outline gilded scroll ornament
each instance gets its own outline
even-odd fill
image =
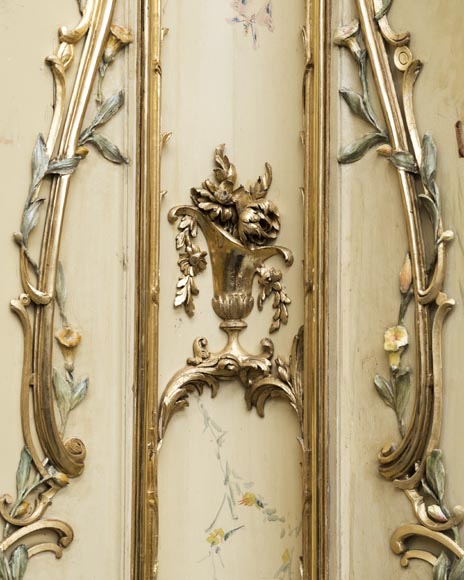
[[[21,418],[24,442],[16,475],[16,499],[4,494],[0,499],[0,515],[4,523],[3,538],[0,542],[0,580],[22,580],[30,558],[42,552],[52,552],[58,558],[73,539],[73,532],[69,524],[44,517],[55,495],[83,472],[86,453],[85,444],[79,438],[66,438],[66,426],[70,414],[86,397],[89,387],[89,379],[75,374],[75,353],[82,339],[81,332],[70,322],[66,310],[67,291],[64,269],[58,258],[64,213],[72,176],[88,153],[87,144],[93,144],[104,157],[117,164],[127,162],[121,151],[97,130],[114,116],[124,104],[123,90],[102,101],[92,122],[83,132],[82,127],[100,59],[108,39],[115,0],[88,0],[84,7],[79,4],[82,19],[74,29],[62,27],[59,32],[60,43],[56,52],[46,59],[53,76],[55,92],[54,111],[48,136],[38,135],[33,151],[31,183],[24,207],[20,229],[13,237],[20,251],[20,270],[23,293],[10,305],[21,321],[24,335],[24,348],[21,393]],[[74,59],[74,46],[83,39],[81,61],[68,99],[67,73]],[[46,212],[39,259],[35,258],[30,239],[39,223],[40,213],[44,207]],[[52,357],[55,342],[63,357],[63,367],[53,366]],[[56,306],[62,326],[56,328],[55,318]],[[47,178],[51,178],[49,193],[44,193]],[[31,400],[33,404],[33,425],[30,410]],[[107,50],[113,45],[110,37]],[[55,405],[60,418],[56,418]]]
[[[400,273],[399,286],[401,298],[398,319],[384,334],[384,348],[388,355],[389,377],[377,375],[373,383],[382,399],[396,414],[400,437],[399,443],[385,445],[379,455],[380,473],[405,493],[411,504],[417,523],[400,527],[391,538],[392,551],[401,556],[401,565],[407,567],[412,559],[420,559],[433,565],[433,578],[437,580],[458,580],[464,578],[464,552],[461,547],[459,528],[464,518],[464,507],[448,507],[445,497],[446,473],[440,444],[443,398],[442,369],[442,329],[446,317],[455,304],[444,291],[446,246],[453,238],[453,233],[443,227],[440,193],[437,181],[437,150],[433,137],[427,133],[421,136],[417,126],[413,104],[414,86],[423,64],[414,57],[408,46],[410,35],[393,31],[387,19],[393,0],[357,0],[358,20],[337,30],[334,38],[337,45],[347,48],[357,63],[362,87],[361,93],[343,88],[340,93],[352,112],[372,126],[373,130],[341,151],[339,157],[341,163],[355,162],[375,146],[379,155],[387,158],[397,173],[402,197],[409,243],[409,248]],[[417,349],[415,398],[411,413],[407,413],[413,370],[404,364],[402,358],[410,342],[404,318],[411,302],[415,308],[415,330]],[[367,73],[368,61],[371,65],[387,129],[379,123],[371,104]],[[416,546],[423,545],[423,549],[411,549],[411,540]],[[395,75],[400,82],[395,84]]]

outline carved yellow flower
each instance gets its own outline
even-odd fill
[[[133,42],[133,37],[130,30],[118,25],[113,24],[110,29],[110,33],[106,47],[103,56],[103,62],[107,64],[111,63],[119,52],[127,45]]]
[[[408,334],[407,329],[403,326],[395,326],[386,330],[384,337],[384,349],[388,352],[396,352],[400,350],[400,348],[406,347],[408,344]]]
[[[400,325],[387,329],[384,336],[384,348],[389,354],[389,363],[392,370],[396,370],[399,367],[402,354],[409,341],[407,329],[403,326]]]
[[[335,32],[333,40],[336,45],[345,47],[350,50],[357,61],[359,62],[365,52],[361,47],[358,39],[360,32],[360,24],[357,19],[348,24],[349,25],[339,27]]]
[[[55,335],[57,341],[64,358],[67,370],[73,371],[75,350],[80,343],[82,337],[80,332],[68,326],[65,326],[58,331]]]
[[[221,528],[217,528],[209,534],[207,538],[207,542],[212,546],[216,546],[220,544],[220,543],[224,541],[225,534],[223,529]]]

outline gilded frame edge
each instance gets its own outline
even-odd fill
[[[303,78],[304,120],[302,136],[304,151],[304,242],[305,248],[304,281],[305,304],[304,311],[305,342],[304,443],[308,453],[304,459],[303,580],[326,580],[328,576],[328,518],[327,387],[327,346],[328,180],[330,33],[330,2],[326,0],[305,0],[305,22],[302,28],[305,51],[305,62]],[[131,580],[156,580],[158,569],[157,425],[158,421],[158,388],[156,371],[158,352],[159,234],[161,190],[160,183],[161,154],[163,137],[161,131],[161,48],[163,35],[160,0],[140,0],[138,19],[137,92],[138,100],[137,127],[136,293],[135,298],[134,386],[133,485],[131,556]]]

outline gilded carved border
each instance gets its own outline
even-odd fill
[[[138,156],[139,180],[137,212],[137,253],[138,259],[136,313],[135,373],[134,488],[132,578],[156,579],[158,570],[158,517],[157,458],[166,426],[173,412],[185,406],[187,396],[194,388],[200,391],[206,383],[215,391],[218,387],[217,380],[228,380],[234,373],[244,378],[249,406],[255,405],[261,414],[268,395],[277,391],[292,402],[299,415],[302,427],[304,497],[302,574],[305,580],[327,577],[327,559],[326,382],[326,346],[327,181],[328,107],[328,34],[329,8],[326,0],[306,1],[306,21],[302,27],[306,61],[302,65],[304,117],[302,140],[305,151],[304,205],[305,209],[304,238],[305,251],[304,276],[305,314],[303,347],[294,349],[293,360],[299,355],[302,360],[302,391],[299,401],[293,384],[284,385],[280,377],[270,377],[270,353],[252,358],[263,379],[253,383],[250,378],[249,355],[243,353],[238,342],[238,335],[243,326],[236,320],[247,313],[243,302],[230,304],[217,293],[215,310],[224,321],[221,326],[230,337],[226,348],[215,356],[206,351],[204,340],[195,341],[193,358],[188,361],[189,365],[175,376],[158,402],[157,378],[159,269],[160,175],[162,148],[168,137],[161,132],[162,43],[167,31],[161,26],[161,0],[144,0],[139,15],[139,107],[138,114],[139,148]],[[188,217],[180,222],[181,248],[184,252],[178,261],[183,273],[178,284],[177,306],[184,306],[188,314],[193,314],[192,288],[196,291],[194,277],[197,269],[202,268],[202,252],[194,247],[192,240],[185,244],[185,235],[193,233],[190,222],[194,217],[210,236],[219,235],[205,214],[185,205],[170,212],[173,220],[183,215]],[[229,188],[236,171],[220,147],[216,153],[215,175]],[[205,182],[207,187],[192,197],[200,207],[203,197],[215,192],[216,185]],[[271,170],[266,165],[266,172],[257,183],[257,189],[268,190]],[[254,250],[246,250],[240,241],[226,241],[235,250],[254,257]],[[263,195],[255,190],[246,195]],[[285,322],[285,311],[282,318],[273,322]],[[241,202],[235,199],[237,209]]]
[[[4,494],[0,499],[0,517],[3,523],[3,537],[0,543],[0,580],[22,580],[31,558],[43,552],[52,552],[58,559],[75,536],[69,524],[59,520],[46,518],[47,511],[57,493],[83,472],[86,453],[85,444],[78,438],[66,438],[66,427],[69,415],[86,397],[89,387],[89,378],[75,378],[75,352],[81,341],[81,333],[71,325],[66,310],[67,291],[64,269],[59,258],[66,204],[73,175],[89,152],[89,145],[93,146],[108,160],[118,165],[128,162],[120,150],[101,133],[101,129],[124,105],[124,90],[105,99],[102,92],[104,74],[121,49],[132,41],[130,32],[123,27],[111,25],[115,0],[90,0],[76,5],[82,16],[74,28],[61,27],[58,34],[59,44],[56,52],[45,59],[52,73],[54,84],[53,114],[47,139],[38,135],[33,151],[31,183],[24,207],[20,229],[13,237],[19,249],[22,294],[10,305],[21,321],[24,337],[24,347],[20,405],[24,444],[16,474],[16,499]],[[91,123],[83,130],[83,124],[97,76],[99,80],[96,97],[97,111]],[[38,259],[35,258],[35,248],[31,244],[43,207],[46,211]],[[83,43],[76,74],[71,84],[68,75],[78,43]],[[53,347],[56,340],[63,358],[63,369],[53,367]],[[56,331],[55,317],[59,319],[61,327]]]
[[[437,149],[432,136],[426,133],[421,137],[415,115],[413,97],[415,83],[422,69],[422,62],[414,57],[409,47],[410,34],[394,32],[387,17],[394,0],[356,0],[358,19],[336,31],[334,37],[335,43],[348,49],[357,64],[362,88],[361,93],[343,88],[340,93],[352,112],[371,126],[371,132],[344,148],[339,155],[339,163],[351,163],[360,159],[369,149],[376,147],[379,154],[387,158],[397,172],[407,231],[409,248],[400,273],[399,287],[401,299],[397,323],[386,331],[384,347],[389,357],[389,378],[377,374],[373,383],[382,399],[396,414],[400,438],[398,442],[386,444],[379,454],[380,474],[406,493],[417,522],[399,527],[391,536],[392,551],[401,557],[401,565],[406,567],[416,558],[432,565],[434,580],[458,580],[464,577],[464,551],[461,545],[459,529],[464,518],[463,507],[448,508],[445,497],[445,470],[440,443],[443,405],[442,350],[442,332],[445,319],[455,304],[444,291],[447,246],[455,235],[444,227],[437,176]],[[408,409],[413,370],[403,363],[402,357],[409,343],[409,335],[404,323],[409,304],[415,307],[416,365],[415,398],[410,413]],[[368,69],[370,63],[386,127],[376,115],[369,93]]]

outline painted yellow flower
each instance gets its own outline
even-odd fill
[[[220,543],[224,541],[225,534],[223,529],[222,528],[218,528],[209,534],[206,541],[212,546],[216,546],[220,544]]]
[[[384,349],[388,352],[397,352],[402,348],[407,346],[409,341],[407,329],[403,326],[395,326],[386,330],[384,337]]]
[[[242,505],[249,507],[257,506],[258,508],[258,500],[255,494],[250,492],[246,492],[243,496],[239,503]]]
[[[288,549],[289,548],[286,548],[282,555],[282,561],[284,565],[289,564],[290,560],[290,553]]]

